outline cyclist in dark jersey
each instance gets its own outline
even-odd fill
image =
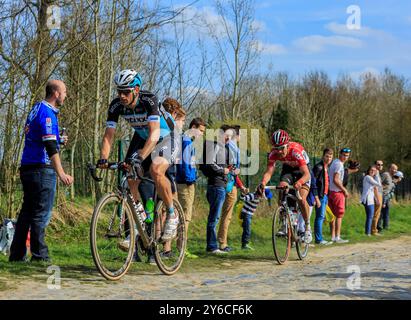
[[[108,112],[107,124],[102,143],[100,158],[97,163],[98,167],[102,168],[107,167],[107,160],[109,156],[114,137],[117,124],[120,116],[124,118],[131,126],[135,132],[129,147],[126,157],[126,162],[131,159],[140,167],[147,171],[149,170],[154,182],[159,195],[164,201],[168,209],[168,213],[163,236],[163,241],[170,240],[176,236],[178,221],[178,216],[174,214],[173,199],[170,181],[166,177],[166,172],[175,157],[177,150],[173,150],[170,135],[172,123],[167,118],[168,114],[164,114],[160,111],[157,97],[152,92],[140,90],[142,80],[139,74],[135,70],[127,69],[119,72],[116,76],[114,80],[117,87],[118,97],[111,102]],[[128,180],[130,190],[135,199],[139,199],[138,188],[139,180]]]
[[[261,183],[258,188],[259,193],[264,193],[264,188],[271,178],[275,170],[276,161],[280,161],[283,165],[280,180],[279,186],[284,187],[292,184],[296,190],[298,190],[301,196],[300,204],[302,215],[305,221],[305,230],[304,241],[309,244],[312,240],[312,237],[309,216],[309,207],[306,199],[309,192],[311,177],[308,166],[309,162],[309,157],[301,144],[295,142],[291,142],[288,133],[285,131],[280,129],[273,133],[271,140],[273,147],[269,155],[267,169],[264,175]]]

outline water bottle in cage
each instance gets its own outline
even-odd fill
[[[147,217],[144,207],[141,202],[137,202],[139,203],[136,203],[135,208],[137,213],[142,219],[142,221],[145,221]]]
[[[143,224],[147,217],[144,207],[140,201],[135,202],[133,197],[131,193],[129,195],[131,199],[136,213],[138,218],[141,225],[143,225]]]

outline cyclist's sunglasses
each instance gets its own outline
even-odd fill
[[[272,148],[275,150],[281,150],[285,149],[288,145],[288,144],[284,145],[275,147]]]
[[[117,90],[118,95],[125,94],[123,95],[128,95],[134,90],[130,89],[125,89],[127,90]]]

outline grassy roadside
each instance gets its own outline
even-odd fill
[[[275,208],[264,205],[258,211],[252,223],[252,231],[251,244],[256,251],[241,251],[241,237],[242,229],[239,224],[237,216],[233,216],[229,232],[229,244],[234,250],[229,254],[222,256],[212,256],[205,253],[205,239],[206,213],[203,206],[196,207],[201,209],[197,218],[190,226],[188,247],[191,253],[198,255],[199,259],[186,259],[180,272],[203,271],[217,269],[226,266],[235,266],[246,261],[264,260],[273,262],[273,257],[271,241],[271,214]],[[89,225],[83,222],[73,226],[62,225],[57,228],[48,230],[47,240],[54,265],[61,267],[61,277],[80,280],[99,279],[99,275],[92,260],[88,241]],[[362,205],[350,204],[348,208],[344,219],[342,237],[350,240],[350,244],[364,242],[375,242],[394,238],[406,234],[411,234],[411,204],[398,204],[392,207],[390,214],[390,231],[385,231],[383,237],[368,237],[364,235],[365,211]],[[23,263],[9,263],[6,256],[1,255],[0,260],[0,291],[9,290],[5,280],[16,279],[22,280],[27,277],[34,279],[45,279],[49,276],[46,272],[47,267],[39,264]],[[158,267],[143,263],[135,263],[131,269],[130,274],[153,273],[159,273]],[[329,228],[324,225],[324,236],[326,240],[330,239]],[[322,250],[318,245],[311,250]],[[314,222],[314,213],[312,219],[312,227]]]

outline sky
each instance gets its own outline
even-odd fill
[[[261,73],[269,70],[278,71],[286,71],[296,76],[301,75],[308,71],[317,70],[325,71],[333,80],[343,73],[358,78],[364,72],[380,73],[387,67],[397,74],[411,79],[411,0],[392,1],[388,0],[354,0],[350,1],[340,0],[331,1],[321,0],[262,0],[255,3],[255,23],[259,28],[257,39],[262,50],[258,67]],[[212,7],[212,1],[205,1],[201,0],[191,9],[204,14],[212,21],[217,21],[215,11]],[[184,5],[188,2],[172,1],[173,5]],[[355,11],[346,12],[350,6],[354,6]]]

